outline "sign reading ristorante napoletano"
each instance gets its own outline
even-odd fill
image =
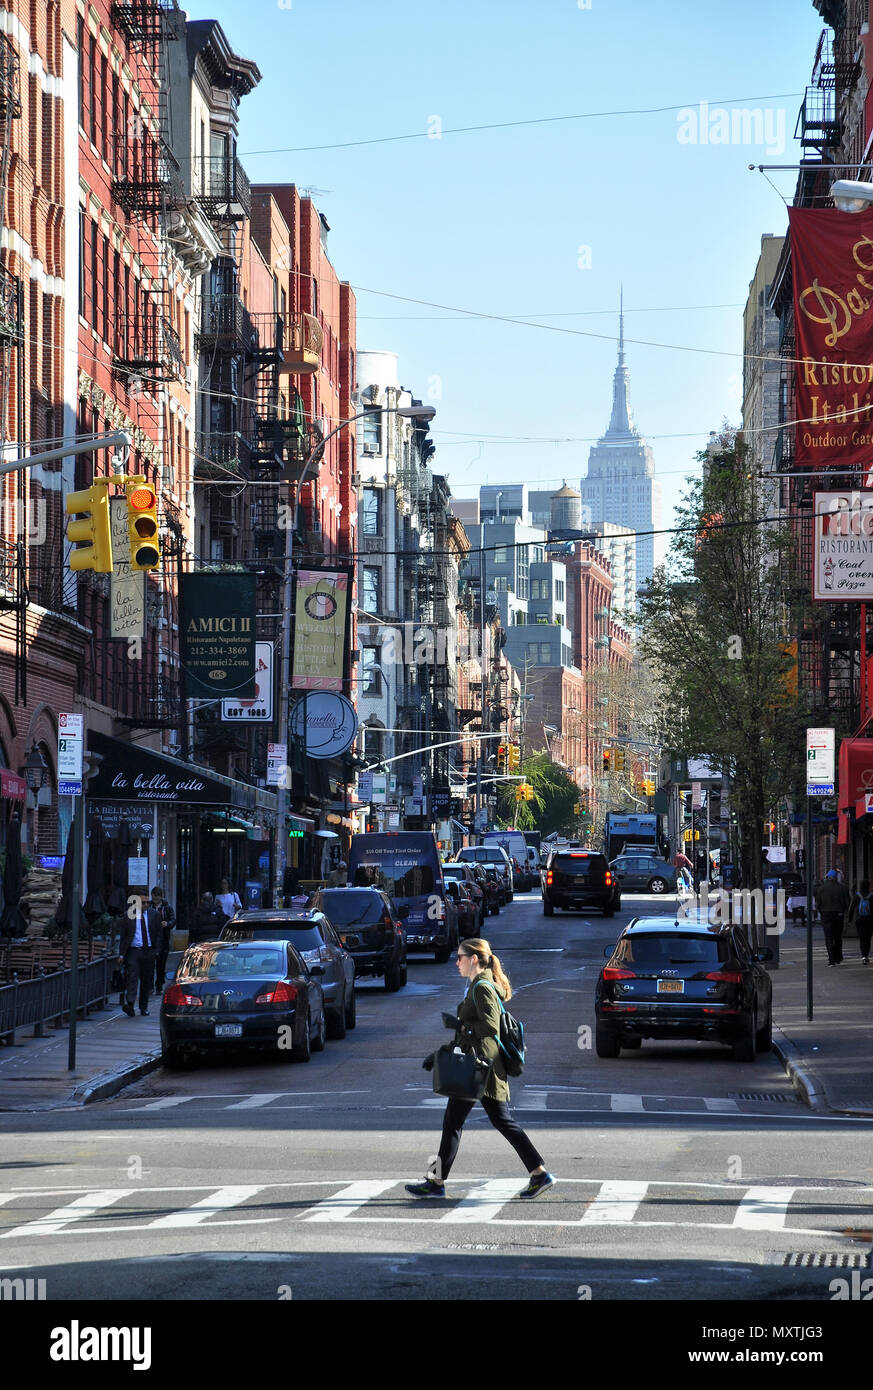
[[[182,659],[185,673],[185,692],[187,698],[213,698],[218,697],[254,698],[255,694],[255,575],[198,573],[181,576],[183,627]]]

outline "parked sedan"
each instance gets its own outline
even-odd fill
[[[661,895],[671,891],[677,891],[680,877],[679,870],[655,855],[636,853],[624,853],[611,862],[610,869],[618,875],[623,891],[648,892]]]
[[[595,990],[596,1048],[598,1057],[617,1057],[621,1048],[638,1049],[644,1037],[712,1040],[732,1046],[735,1060],[752,1062],[757,1052],[772,1048],[772,983],[762,963],[773,958],[769,947],[753,953],[741,926],[714,927],[707,921],[658,917],[633,919],[624,930],[615,946],[604,949],[609,959],[601,972]]]
[[[328,918],[322,911],[277,909],[241,911],[223,928],[219,939],[223,941],[282,940],[289,941],[307,966],[321,965],[323,969],[322,985],[328,1037],[332,1039],[345,1038],[347,1029],[356,1027],[356,1005],[354,988],[355,968],[351,955],[344,947]]]
[[[320,962],[307,966],[288,941],[255,940],[202,943],[185,949],[173,982],[163,995],[160,1013],[162,1060],[167,1067],[179,1066],[197,1054],[215,1054],[240,1050],[258,1050],[307,1063],[312,1052],[324,1049],[326,1034],[324,999],[320,979],[325,967]]]
[[[335,928],[345,949],[351,958],[356,978],[369,977],[384,978],[386,991],[395,992],[407,983],[407,952],[404,922],[410,910],[406,906],[398,908],[385,891],[370,887],[339,887],[319,890],[313,895],[312,908],[324,914]]]
[[[455,878],[446,878],[446,890],[451,897],[456,907],[458,915],[458,923],[459,939],[475,937],[479,929],[479,911],[466,882]]]
[[[443,876],[446,884],[452,879],[466,884],[476,906],[477,924],[478,928],[483,928],[488,910],[487,893],[475,870],[481,870],[481,866],[473,863],[451,863],[443,865]]]

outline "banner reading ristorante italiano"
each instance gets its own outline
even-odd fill
[[[854,468],[873,462],[873,210],[856,214],[822,208],[789,208],[796,337],[796,460],[797,466]]]
[[[182,656],[186,698],[234,697],[238,698],[255,698],[256,653],[255,636],[256,580],[255,574],[195,572],[180,576],[182,615]]]
[[[342,692],[348,635],[350,571],[298,570],[296,578],[295,605],[295,623],[292,684],[294,689]]]

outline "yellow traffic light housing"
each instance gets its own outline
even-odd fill
[[[626,751],[622,748],[616,748],[614,751],[614,766],[616,771],[625,771],[626,767]]]
[[[130,568],[136,571],[149,571],[158,568],[160,561],[160,548],[157,513],[157,493],[142,475],[126,480],[125,489],[128,512],[128,526],[130,541]]]
[[[65,500],[66,513],[76,518],[67,524],[67,540],[78,544],[68,560],[72,571],[90,570],[102,573],[111,573],[113,568],[108,490],[111,478],[96,479],[89,488],[67,494]]]
[[[502,744],[498,746],[498,771],[506,771],[507,765],[508,750],[506,745]]]
[[[609,773],[611,768],[611,760],[612,750],[606,747],[603,751],[603,773]]]

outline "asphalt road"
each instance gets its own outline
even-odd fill
[[[830,1281],[861,1261],[873,1222],[870,1122],[814,1116],[797,1101],[774,1054],[738,1065],[725,1048],[699,1043],[644,1043],[641,1051],[602,1061],[593,1052],[593,988],[604,950],[633,911],[669,911],[669,903],[627,896],[620,918],[562,914],[545,920],[539,896],[529,893],[489,920],[487,934],[513,981],[514,1011],[525,1021],[529,1058],[523,1080],[513,1083],[513,1105],[559,1182],[532,1204],[515,1200],[526,1179],[518,1160],[478,1106],[467,1126],[445,1201],[416,1202],[402,1186],[421,1175],[437,1147],[443,1100],[434,1096],[420,1059],[446,1037],[438,1015],[462,997],[454,963],[437,967],[430,957],[411,957],[408,987],[395,995],[368,981],[358,988],[358,1028],[304,1065],[276,1061],[222,1061],[182,1073],[157,1072],[112,1100],[70,1111],[0,1115],[0,1274],[44,1279],[47,1299],[422,1299],[437,1296],[460,1299],[831,1299]]]

